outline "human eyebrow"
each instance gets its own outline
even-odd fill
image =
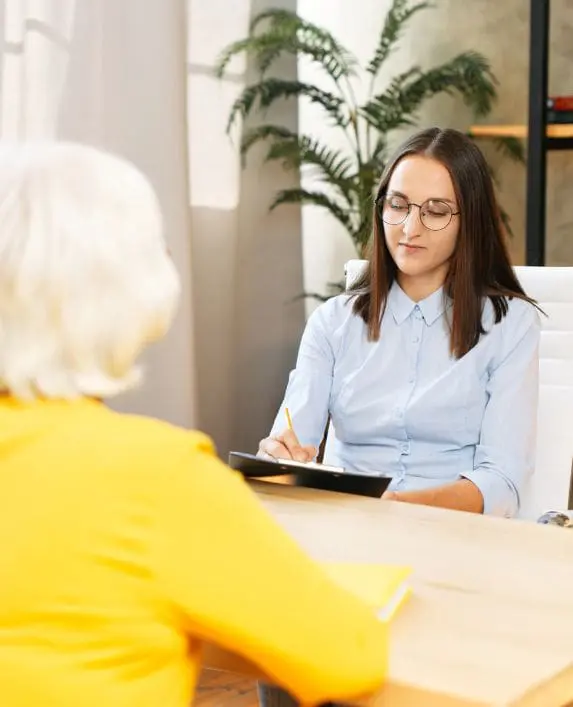
[[[447,203],[452,206],[457,206],[456,202],[444,197],[432,196],[424,200],[424,202],[429,201],[441,201]],[[409,200],[409,197],[405,194],[399,191],[394,190],[390,190],[387,194],[389,196],[397,196]]]
[[[450,204],[448,205],[456,206],[456,202],[447,198],[441,197],[431,197],[426,200],[427,201],[440,201]]]

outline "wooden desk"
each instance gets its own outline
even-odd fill
[[[397,503],[258,482],[252,485],[269,511],[317,560],[411,564],[414,569],[412,596],[392,624],[390,674],[386,687],[368,705],[376,707],[562,707],[573,702],[573,531],[559,528]],[[205,655],[208,666],[253,674],[253,668],[234,657],[212,649]]]

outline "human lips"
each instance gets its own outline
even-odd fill
[[[410,253],[414,253],[425,249],[425,247],[417,245],[407,243],[403,242],[400,242],[399,245],[403,248],[405,252]]]

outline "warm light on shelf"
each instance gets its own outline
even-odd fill
[[[526,138],[528,130],[526,125],[475,125],[470,127],[469,131],[472,136],[477,137],[507,137]],[[547,126],[547,136],[551,138],[573,138],[573,124],[552,124]]]

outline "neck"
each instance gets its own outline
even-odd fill
[[[404,293],[414,302],[418,302],[428,297],[442,287],[445,281],[445,273],[429,273],[426,275],[409,276],[400,272],[397,275],[397,281]]]

